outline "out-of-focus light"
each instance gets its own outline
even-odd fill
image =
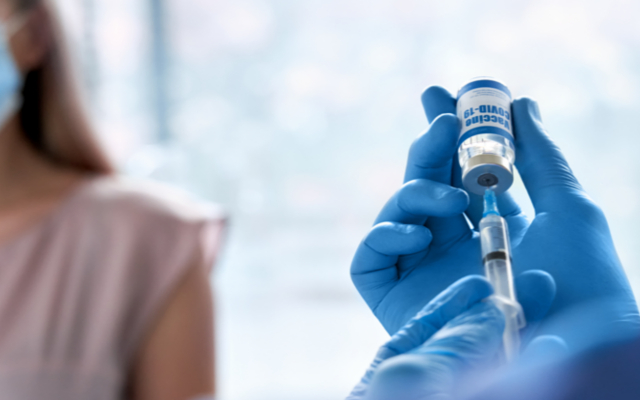
[[[270,35],[273,28],[273,21],[270,8],[263,2],[236,1],[234,2],[228,2],[215,13],[215,19],[219,25],[223,40],[230,46],[239,47],[254,47],[263,44]]]

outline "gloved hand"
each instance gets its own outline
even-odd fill
[[[371,230],[359,246],[352,264],[351,273],[353,281],[362,296],[389,333],[394,334],[427,303],[452,282],[466,275],[483,273],[477,227],[482,214],[482,198],[461,190],[460,168],[457,159],[458,121],[455,115],[455,99],[444,89],[432,86],[423,93],[423,104],[431,125],[428,131],[414,142],[410,150],[404,185],[385,205]],[[535,219],[529,221],[509,194],[498,196],[499,207],[509,226],[512,244],[514,276],[535,268],[549,272],[556,281],[558,295],[549,313],[549,318],[574,306],[594,301],[606,305],[608,313],[600,313],[590,322],[603,326],[620,325],[613,329],[619,332],[635,332],[639,323],[638,312],[632,292],[615,250],[606,220],[602,212],[584,192],[559,149],[544,132],[537,104],[529,99],[523,98],[513,101],[512,111],[516,141],[516,165],[535,209]],[[517,287],[520,302],[537,302],[536,296]],[[575,333],[587,327],[573,326]],[[566,332],[556,332],[566,337]]]
[[[470,276],[458,280],[429,303],[382,347],[361,381],[346,400],[439,399],[450,396],[463,371],[485,364],[489,366],[501,350],[504,316],[492,302],[483,300],[493,293],[492,285],[482,276]],[[546,279],[532,278],[535,274],[529,274],[525,280],[529,282],[528,290],[535,294],[542,283],[541,302],[550,306],[555,293],[543,289],[554,282],[548,275],[541,273]],[[531,303],[526,303],[525,312],[531,313]],[[547,311],[538,307],[537,312]]]

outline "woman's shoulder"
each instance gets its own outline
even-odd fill
[[[47,235],[51,237],[62,238],[65,248],[76,268],[69,267],[67,258],[61,264],[73,272],[77,269],[83,278],[68,279],[69,284],[82,281],[83,289],[77,293],[87,293],[86,287],[93,288],[91,296],[101,298],[91,303],[92,310],[86,318],[88,322],[113,318],[112,325],[120,324],[120,339],[125,342],[117,347],[123,351],[122,358],[132,359],[141,342],[159,315],[177,286],[191,268],[203,268],[208,273],[216,262],[225,233],[225,219],[219,208],[168,185],[118,176],[93,177],[82,184],[67,207],[58,229],[59,235]],[[94,308],[108,311],[99,313]]]
[[[202,264],[209,268],[215,260],[226,231],[226,219],[220,207],[196,198],[181,190],[164,184],[119,176],[105,176],[91,179],[82,189],[76,204],[81,211],[72,215],[71,219],[78,221],[76,225],[86,227],[87,234],[99,241],[104,248],[117,249],[120,253],[136,255],[138,261],[146,260],[146,266],[138,265],[138,269],[178,271],[191,259],[196,256],[202,260]]]
[[[225,216],[221,208],[215,204],[201,200],[183,190],[164,184],[147,180],[137,179],[120,176],[102,176],[91,179],[82,190],[82,199],[90,212],[103,213],[103,217],[118,219],[122,218],[129,219],[131,223],[135,220],[158,220],[192,222],[203,221],[223,221]]]

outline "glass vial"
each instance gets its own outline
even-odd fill
[[[512,99],[510,91],[504,84],[497,80],[489,77],[479,77],[464,85],[459,91],[457,97],[457,113],[461,126],[458,144],[458,156],[460,165],[462,169],[462,180],[464,188],[468,191],[483,196],[487,188],[499,194],[509,189],[513,182],[513,165],[515,161],[515,149],[512,125],[511,104]]]

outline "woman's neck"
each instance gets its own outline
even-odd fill
[[[23,201],[41,196],[54,195],[58,192],[64,192],[82,177],[82,173],[56,164],[37,151],[28,141],[22,129],[18,116],[14,115],[0,130],[0,209],[12,206]]]

